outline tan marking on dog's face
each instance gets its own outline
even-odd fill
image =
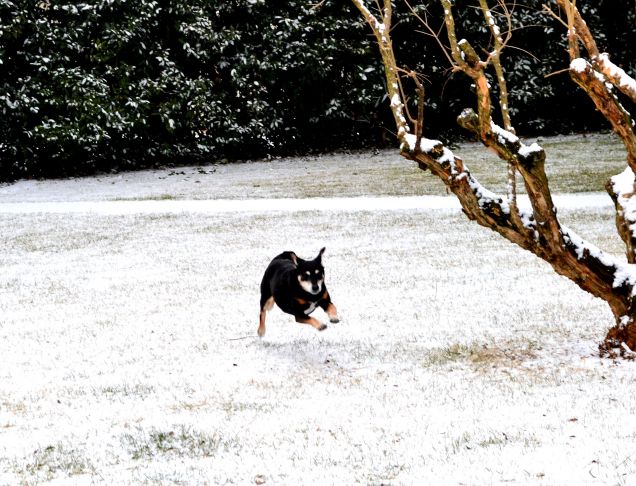
[[[298,275],[298,280],[303,290],[313,295],[317,295],[322,288],[323,283],[323,279],[316,280],[316,289],[312,281],[312,272],[307,271]]]

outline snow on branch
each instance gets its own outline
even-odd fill
[[[534,143],[529,146],[522,143],[518,136],[490,121],[490,136],[481,141],[486,145],[492,147],[501,158],[509,162],[516,163],[529,168],[545,161],[545,152],[538,144]],[[465,109],[458,118],[458,123],[463,127],[475,133],[479,133],[479,124],[478,115],[471,109]]]
[[[613,85],[631,99],[636,104],[636,80],[630,76],[622,69],[611,62],[607,53],[603,53],[592,59],[598,66],[598,68]]]
[[[506,198],[489,190],[480,184],[472,175],[461,159],[457,157],[441,141],[423,138],[417,147],[417,136],[408,133],[403,139],[401,147],[402,153],[417,161],[421,168],[427,168],[440,177],[458,198],[465,213],[472,219],[476,220],[481,224],[501,233],[530,251],[536,251],[539,235],[535,218],[531,209],[521,210],[517,208],[512,208]]]
[[[604,252],[594,245],[584,240],[570,229],[562,225],[561,228],[565,244],[575,253],[578,260],[586,260],[591,266],[596,264],[600,267],[604,267],[605,271],[609,270],[612,274],[613,280],[612,286],[616,289],[623,288],[630,298],[636,296],[636,264],[627,263],[615,257]]]

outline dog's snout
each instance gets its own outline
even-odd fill
[[[312,287],[313,292],[318,292],[319,290],[319,286],[317,284],[313,284]]]

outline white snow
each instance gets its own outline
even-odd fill
[[[570,69],[571,69],[577,72],[584,72],[587,68],[588,64],[586,60],[582,58],[577,58],[573,60],[572,60],[570,64]]]
[[[499,139],[500,143],[505,144],[506,142],[511,143],[515,143],[519,141],[519,138],[513,133],[508,131],[491,121],[491,129]]]
[[[632,197],[635,192],[635,182],[636,178],[631,168],[628,165],[623,172],[611,177],[612,188],[617,198],[619,206],[619,211],[628,225],[632,235],[636,235],[636,200]]]
[[[519,150],[519,154],[523,156],[524,157],[528,157],[530,154],[543,151],[543,148],[540,146],[535,142],[531,143],[533,144],[529,145],[522,144]]]
[[[446,162],[450,164],[455,172],[455,157],[452,151],[442,144],[442,142],[438,140],[422,137],[420,143],[420,151],[426,153],[430,153],[438,147],[442,147],[442,154],[435,159],[440,163],[444,163]],[[413,134],[406,134],[403,138],[406,142],[410,151],[415,150],[415,146],[417,142],[417,137]]]
[[[151,172],[61,181],[25,181],[0,187],[0,364],[0,484],[298,484],[630,484],[636,481],[636,461],[632,456],[636,424],[636,364],[597,359],[596,346],[613,320],[606,304],[587,295],[536,258],[464,218],[452,197],[347,196],[362,180],[349,165],[341,197],[255,198],[269,178],[290,189],[282,175],[291,171],[294,181],[339,182],[324,175],[324,162],[301,164],[296,160],[220,167],[197,185],[196,169],[162,179]],[[271,257],[284,250],[294,250],[302,257],[311,258],[325,245],[326,282],[343,321],[322,332],[295,323],[276,308],[268,315],[266,337],[256,338],[260,278]],[[612,250],[613,208],[607,195],[589,193],[554,197],[560,213],[574,228],[585,227],[591,240],[602,239]],[[171,190],[176,199],[146,200]],[[371,159],[376,170],[388,161],[380,157]],[[244,197],[232,200],[228,185]],[[326,321],[320,308],[312,315]]]
[[[603,251],[593,244],[585,241],[579,236],[567,227],[562,226],[562,230],[564,238],[572,243],[576,249],[577,257],[581,259],[588,255],[592,256],[607,266],[615,268],[613,287],[617,288],[626,283],[633,287],[636,283],[636,265],[627,263],[623,260],[617,258]],[[636,295],[636,290],[632,290],[632,295]]]
[[[631,168],[628,166],[621,173],[611,177],[612,185],[614,190],[616,194],[623,195],[630,195],[634,193],[634,188],[635,176]]]
[[[608,54],[602,53],[597,57],[602,68],[608,71],[609,77],[616,81],[619,88],[630,91],[632,93],[636,93],[636,80],[630,76],[621,68],[617,66],[609,60]]]
[[[472,177],[469,179],[469,183],[474,193],[477,197],[479,201],[479,206],[483,208],[490,204],[494,203],[500,205],[504,213],[509,214],[510,212],[510,208],[507,200],[501,196],[489,190],[484,187],[473,178]]]
[[[0,203],[0,214],[85,214],[116,215],[153,214],[173,214],[186,213],[207,214],[253,212],[280,212],[284,213],[313,211],[336,212],[429,210],[443,209],[459,211],[461,207],[455,196],[403,196],[399,197],[385,196],[379,197],[326,198],[303,198],[259,199],[177,200],[101,201]],[[612,204],[607,195],[602,193],[555,194],[553,198],[557,207],[566,209],[611,208]],[[498,195],[479,185],[479,191],[484,199],[501,200],[502,196]],[[518,195],[519,207],[531,208],[527,195]]]

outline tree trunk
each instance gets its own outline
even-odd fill
[[[423,110],[418,110],[418,120],[413,120],[417,135],[412,135],[410,127],[403,114],[404,104],[400,73],[405,71],[398,67],[391,41],[391,0],[384,0],[380,22],[365,5],[364,0],[352,0],[374,32],[385,68],[387,88],[396,125],[401,154],[438,177],[459,200],[468,218],[495,231],[508,240],[548,262],[557,273],[570,279],[582,289],[607,302],[615,318],[615,324],[608,332],[599,349],[604,354],[636,357],[636,263],[636,143],[633,119],[612,93],[612,82],[627,96],[635,95],[634,81],[610,62],[608,56],[599,53],[593,38],[572,0],[554,0],[567,15],[570,73],[574,81],[583,88],[623,141],[627,152],[627,167],[623,173],[612,178],[606,187],[616,206],[616,227],[626,246],[627,262],[607,254],[578,236],[559,222],[545,171],[545,151],[535,143],[529,146],[522,143],[513,132],[506,103],[500,103],[505,129],[498,126],[491,120],[492,103],[486,68],[493,64],[498,80],[505,89],[499,57],[505,43],[485,0],[480,0],[482,11],[495,40],[494,49],[484,48],[478,52],[490,52],[484,62],[466,39],[457,40],[453,12],[453,3],[449,0],[441,0],[448,39],[448,58],[452,60],[454,70],[464,72],[472,81],[475,89],[477,114],[473,109],[465,109],[457,119],[460,125],[477,136],[482,143],[502,159],[509,174],[509,194],[503,197],[488,191],[475,179],[462,161],[440,142],[422,137]],[[516,185],[510,181],[516,172],[522,177],[531,205],[531,210],[521,210],[516,203]],[[579,42],[589,52],[591,63],[580,58]],[[423,106],[423,88],[417,92],[419,107]],[[408,75],[417,79],[415,73],[409,70]]]

